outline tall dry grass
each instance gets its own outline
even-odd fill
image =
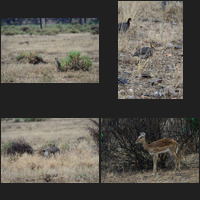
[[[44,183],[48,182],[63,183],[99,183],[99,157],[98,148],[89,133],[87,126],[93,126],[89,119],[83,119],[85,118],[77,119],[57,118],[55,119],[50,119],[40,122],[21,122],[15,123],[11,121],[3,121],[1,129],[2,134],[1,139],[1,147],[3,147],[7,142],[22,138],[30,144],[33,148],[35,150],[33,155],[24,154],[21,156],[5,156],[3,151],[1,151],[1,183]],[[40,155],[38,151],[43,145],[54,144],[61,150],[60,155],[52,156],[48,158]]]

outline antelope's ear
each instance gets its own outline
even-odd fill
[[[141,136],[144,136],[145,138],[145,133],[143,132],[142,131]]]

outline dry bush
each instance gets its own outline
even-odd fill
[[[32,154],[33,154],[33,149],[25,140],[21,139],[20,139],[16,141],[9,141],[8,143],[9,145],[7,149],[5,148],[7,155],[14,155],[18,154],[21,155],[25,153]]]
[[[93,122],[94,127],[88,126],[88,131],[89,129],[90,134],[94,141],[98,148],[99,146],[99,121],[91,119],[92,124]],[[99,151],[99,148],[98,149]]]
[[[43,59],[39,54],[32,52],[30,52],[26,53],[28,52],[24,52],[22,53],[16,57],[18,61],[29,62],[27,63],[35,64],[42,63],[46,63]]]

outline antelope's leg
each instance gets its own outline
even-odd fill
[[[157,164],[158,156],[159,155],[155,154],[153,156],[153,174],[151,175],[155,175],[157,172]]]

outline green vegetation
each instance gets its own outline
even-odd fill
[[[60,145],[60,148],[64,150],[69,150],[69,144],[65,143],[64,143]]]
[[[89,71],[91,66],[92,66],[92,62],[88,56],[81,56],[81,52],[77,51],[72,51],[68,53],[67,57],[63,60],[61,62],[61,67],[62,71],[72,70],[76,70],[76,71],[78,70]]]
[[[37,121],[45,121],[47,119],[45,118],[24,118],[25,123],[26,122]]]
[[[29,63],[36,64],[41,63],[39,62],[45,63],[43,59],[39,54],[31,52],[24,52],[20,54],[21,55],[16,56],[16,58],[18,61],[22,61],[21,60]]]
[[[54,142],[50,142],[43,144],[41,148],[42,149],[53,147],[57,147],[58,145]]]
[[[14,122],[20,122],[20,118],[15,118]]]
[[[74,24],[63,24],[49,25],[43,26],[43,29],[39,29],[41,28],[37,25],[5,25],[1,26],[1,34],[4,35],[8,35],[8,36],[20,34],[39,35],[55,35],[61,33],[75,33],[86,32],[90,32],[93,34],[99,34],[99,25],[90,24],[86,24],[82,25],[76,23]]]
[[[4,154],[5,155],[7,151],[8,148],[11,148],[12,144],[12,143],[13,142],[10,141],[6,142],[3,146],[2,144],[1,150]]]

